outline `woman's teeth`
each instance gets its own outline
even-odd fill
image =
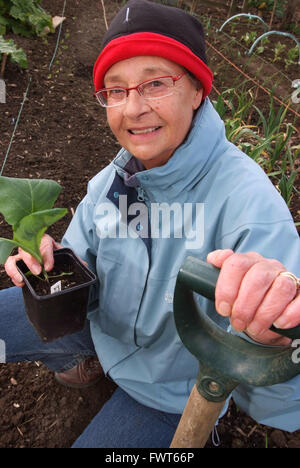
[[[135,135],[141,134],[150,133],[160,128],[161,127],[153,127],[151,128],[139,130],[129,130],[130,132],[131,133]]]

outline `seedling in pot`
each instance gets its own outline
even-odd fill
[[[0,211],[8,224],[12,226],[13,236],[12,240],[0,238],[0,264],[4,264],[12,252],[15,247],[19,247],[30,254],[41,264],[44,278],[44,280],[48,280],[48,275],[45,270],[41,253],[40,248],[41,239],[47,228],[66,215],[68,209],[60,208],[52,208],[62,189],[60,185],[53,180],[37,179],[29,179],[11,178],[0,176]]]

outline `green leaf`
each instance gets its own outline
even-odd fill
[[[293,185],[295,181],[297,174],[296,172],[292,172],[290,176],[288,176],[285,174],[283,174],[279,183],[279,188],[280,192],[286,203],[289,207],[292,197],[292,195]]]
[[[26,68],[27,66],[27,58],[25,53],[22,49],[18,49],[13,40],[5,40],[0,34],[0,53],[9,55],[13,61],[17,62],[22,68]]]
[[[17,245],[16,243],[10,240],[6,239],[0,238],[0,264],[4,264],[11,253],[12,251]]]
[[[0,15],[4,15],[3,14],[8,12],[11,6],[10,0],[0,0]]]
[[[42,211],[50,209],[53,205],[61,191],[61,186],[57,183],[55,181],[42,179],[27,179],[11,178],[0,176],[0,211],[10,225],[14,226],[21,221],[21,219],[37,211]]]
[[[0,23],[1,25],[5,25],[5,26],[9,24],[9,20],[6,18],[0,15]]]
[[[63,217],[68,211],[62,208],[52,208],[62,188],[59,184],[52,180],[38,179],[26,179],[8,178],[2,176],[0,179],[0,210],[8,224],[12,225],[13,229],[13,240],[0,239],[0,263],[4,263],[14,247],[17,246],[29,253],[42,264],[42,256],[40,250],[41,239],[47,228]]]
[[[66,215],[67,209],[57,208],[34,213],[23,218],[14,229],[13,241],[24,250],[33,255],[42,264],[42,257],[39,249],[42,237],[47,228]]]
[[[48,26],[52,32],[54,29],[52,23],[52,19],[50,15],[40,6],[36,0],[11,0],[13,4],[12,8],[10,10],[10,15],[24,24],[29,24],[34,31],[37,35],[41,35],[45,27]]]
[[[25,37],[31,37],[35,34],[34,33],[28,25],[22,23],[15,20],[11,20],[10,23],[11,30],[12,30],[14,34],[21,35]]]

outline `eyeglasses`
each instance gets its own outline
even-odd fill
[[[185,72],[174,77],[172,76],[164,76],[149,80],[143,82],[134,87],[129,88],[123,87],[112,87],[100,89],[94,95],[102,107],[113,107],[121,105],[126,102],[130,90],[136,90],[139,94],[141,96],[148,100],[153,100],[163,98],[172,95],[175,83],[183,77],[187,73]]]

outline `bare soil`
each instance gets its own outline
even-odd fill
[[[15,177],[49,178],[55,180],[65,187],[56,205],[68,208],[68,215],[48,231],[55,239],[60,240],[76,207],[85,194],[88,180],[103,168],[115,155],[119,147],[108,127],[104,113],[93,99],[92,67],[99,51],[105,27],[101,2],[94,0],[75,0],[66,2],[65,21],[63,25],[58,49],[53,60],[59,32],[44,39],[13,38],[25,49],[29,59],[29,67],[25,72],[9,62],[6,67],[7,103],[1,104],[0,123],[1,129],[0,152],[0,165],[2,165],[26,89],[29,88],[21,117],[5,167],[3,175]],[[82,390],[67,389],[56,382],[52,373],[40,362],[11,364],[0,364],[0,448],[69,448],[114,391],[115,384],[107,379],[88,389]],[[251,448],[271,447],[282,448],[300,448],[300,431],[291,434],[258,424],[246,415],[232,403],[226,415],[219,424],[220,447]],[[208,55],[212,66],[220,65],[215,78],[215,88],[221,90],[236,80],[238,72],[227,64],[225,73],[222,68],[224,62],[209,46]],[[64,0],[43,0],[42,6],[53,15],[62,15]],[[121,0],[112,0],[105,3],[108,23],[121,4]],[[227,18],[224,10],[202,8],[201,13],[216,18],[220,22]],[[295,196],[291,205],[291,211],[296,222],[300,220],[300,210],[299,197]],[[12,283],[7,279],[4,269],[0,267],[0,288],[12,287]],[[207,39],[220,50],[230,55],[224,44],[219,44],[213,32]],[[10,237],[10,230],[0,217],[0,237]],[[259,95],[260,105],[267,107],[267,100],[262,91]],[[300,78],[299,68],[289,70],[293,79]],[[283,79],[281,84],[288,95],[289,89]],[[216,447],[210,439],[206,447]],[[214,100],[217,96],[215,89],[211,95]],[[298,105],[293,109],[299,113],[300,109]],[[299,127],[299,119],[294,122]],[[255,78],[255,65],[252,73]]]

